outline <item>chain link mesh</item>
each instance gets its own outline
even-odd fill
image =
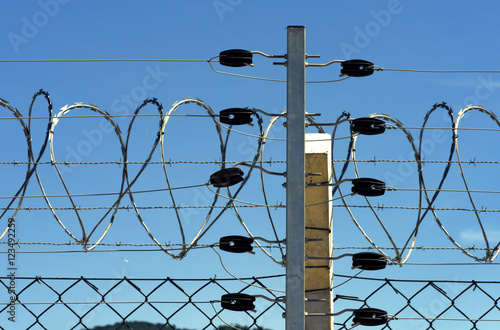
[[[60,319],[63,326],[57,329],[91,329],[102,319],[106,320],[103,324],[112,324],[118,329],[132,329],[131,322],[139,320],[147,320],[158,325],[158,329],[217,329],[226,322],[232,325],[238,324],[247,329],[269,329],[267,325],[271,318],[281,317],[285,309],[282,302],[273,302],[258,298],[256,302],[256,312],[236,312],[222,309],[219,302],[223,294],[231,293],[262,294],[263,289],[257,289],[251,285],[262,286],[268,298],[275,299],[279,296],[265,285],[275,285],[283,280],[283,275],[262,277],[253,277],[245,279],[249,284],[245,284],[235,279],[175,279],[169,278],[157,279],[101,278],[44,278],[40,277],[30,278],[24,277],[16,278],[15,306],[16,310],[16,323],[7,322],[12,304],[4,304],[0,309],[0,330],[9,330],[14,324],[17,329],[54,329],[54,318]],[[9,277],[0,277],[0,285],[2,292],[7,292],[11,285]]]
[[[458,281],[426,281],[356,278],[349,283],[362,287],[362,292],[371,292],[361,299],[359,297],[336,295],[335,299],[337,311],[344,308],[377,308],[387,311],[389,322],[385,325],[376,329],[413,329],[418,330],[431,329],[435,330],[452,329],[456,330],[475,329],[480,330],[497,329],[500,321],[500,309],[498,305],[500,294],[500,282]],[[353,313],[346,313],[335,317],[336,330],[350,330],[353,326]]]

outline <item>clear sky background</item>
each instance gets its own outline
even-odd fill
[[[278,55],[286,54],[286,26],[305,25],[308,54],[321,55],[321,59],[309,59],[310,64],[357,58],[370,61],[383,68],[452,70],[498,70],[499,4],[495,2],[399,0],[379,1],[284,1],[278,2],[239,0],[181,1],[95,1],[43,0],[8,3],[0,13],[0,60],[73,59],[210,59],[226,49],[238,48]],[[42,89],[49,92],[56,112],[75,102],[91,103],[113,115],[132,114],[145,98],[157,98],[167,111],[174,102],[188,96],[201,99],[216,112],[229,107],[254,107],[274,114],[286,109],[286,84],[224,75],[215,72],[204,62],[9,63],[1,63],[0,96],[27,117],[33,94]],[[318,122],[331,123],[345,110],[354,118],[384,113],[401,121],[407,127],[421,127],[425,116],[435,103],[446,102],[457,113],[468,104],[481,105],[499,115],[500,73],[422,73],[381,71],[365,78],[353,78],[333,83],[307,84],[307,111],[322,114]],[[180,262],[161,252],[18,253],[17,276],[68,277],[193,278],[228,277],[212,249],[193,250]],[[116,135],[97,118],[62,119],[55,128],[53,152],[57,161],[82,162],[121,161],[122,157]],[[220,146],[211,118],[172,117],[165,129],[165,158],[174,161],[212,161],[220,159]],[[497,280],[498,265],[454,266],[429,266],[407,265],[373,273],[363,272],[364,277],[441,280]],[[72,194],[115,193],[120,189],[122,169],[117,165],[78,165],[59,167]],[[73,242],[48,210],[19,212],[16,219],[17,237],[21,242]],[[357,159],[413,160],[411,147],[402,131],[391,130],[381,136],[360,136],[356,145]],[[360,176],[378,178],[397,188],[419,189],[415,163],[378,162],[359,164]],[[461,131],[459,142],[461,160],[499,161],[498,131]],[[440,211],[439,217],[452,237],[464,247],[486,247],[474,212]],[[365,250],[342,248],[370,246],[339,201],[334,201],[334,255]],[[239,277],[283,274],[285,269],[258,251],[255,256],[222,254],[226,267]],[[121,210],[103,243],[153,243],[132,210]],[[129,161],[145,161],[158,132],[158,116],[137,118],[129,141]],[[26,142],[19,121],[1,119],[0,130],[3,142],[1,162],[26,161]],[[153,235],[162,243],[182,243],[173,210],[140,210]],[[416,224],[417,211],[384,209],[378,213],[399,247],[405,243]],[[177,164],[167,168],[172,187],[204,184],[217,165]],[[470,190],[498,191],[498,164],[463,165]],[[423,151],[426,160],[448,160],[452,134],[450,130],[425,131]],[[213,63],[216,69],[239,74],[286,80],[286,68],[272,65],[273,60],[254,55],[255,67],[229,68]],[[459,250],[424,250],[413,252],[408,263],[474,263]],[[374,242],[393,258],[395,254],[373,215],[366,209],[352,208],[356,218]],[[454,247],[429,214],[421,225],[416,247]],[[231,210],[222,216],[199,243],[212,245],[222,236],[246,233]],[[272,229],[265,208],[240,208],[240,213],[252,234],[273,239]],[[231,133],[226,158],[231,161],[251,160],[255,151],[257,138]],[[24,180],[26,167],[1,164],[1,196],[13,196]],[[375,205],[418,207],[418,192],[394,191],[370,200]],[[167,188],[161,166],[149,165],[134,186],[134,191]],[[175,192],[177,205],[211,205],[214,194],[204,187]],[[188,242],[195,235],[207,214],[207,209],[188,209],[181,212]],[[40,179],[48,195],[65,194],[54,167],[39,165]],[[443,208],[472,208],[466,193],[442,192],[433,206]],[[270,204],[285,203],[284,178],[266,176],[266,190]],[[256,171],[237,199],[257,203],[264,202]],[[134,195],[139,206],[172,206],[168,192]],[[480,213],[492,247],[500,241],[498,213]],[[341,68],[336,63],[326,68],[308,67],[307,80],[336,80]],[[487,115],[475,112],[463,118],[460,127],[499,128]],[[333,293],[365,298],[372,288],[363,281],[352,281]],[[446,164],[425,164],[424,175],[428,189],[436,189]],[[285,160],[285,142],[269,139],[264,151],[264,159]],[[498,210],[498,193],[473,193],[476,208]],[[75,202],[82,207],[111,206],[116,197],[78,197]],[[22,245],[17,251],[82,251],[79,246]],[[46,120],[37,119],[32,124],[34,150],[39,150],[45,136]],[[77,237],[82,234],[73,211],[56,211],[64,224]],[[458,166],[454,163],[443,188],[465,190]],[[445,303],[432,295],[415,304],[431,316]],[[272,212],[280,240],[285,238],[285,210],[278,208]],[[437,110],[426,125],[432,127],[451,127],[444,110]],[[96,225],[104,210],[81,211],[87,229]],[[89,326],[113,323],[118,320],[103,310],[88,321]],[[182,327],[198,328],[200,319],[194,314],[189,318],[180,316],[171,322]],[[476,301],[477,318],[494,304],[486,298],[471,295],[469,301]],[[349,259],[334,262],[334,273],[353,276]],[[265,319],[264,325],[276,329],[285,328],[278,310]],[[67,321],[64,315],[46,319],[49,329],[64,329]],[[346,159],[347,140],[339,140],[335,145],[334,159]],[[372,304],[394,313],[393,294]],[[204,110],[194,105],[183,106],[175,113],[207,115]],[[34,106],[34,116],[47,116],[46,102],[40,97]],[[271,129],[270,137],[283,139],[286,133],[281,120]],[[43,198],[26,198],[22,207],[47,207]],[[26,195],[41,195],[40,188],[33,175]],[[334,309],[357,308],[360,304],[339,299]],[[147,310],[130,319],[162,321]],[[22,319],[12,327],[1,314],[0,325],[9,329],[25,329]],[[130,118],[115,118],[125,138]],[[54,207],[71,207],[67,198],[50,199]],[[350,205],[367,205],[363,197],[357,196],[345,198]],[[257,125],[235,127],[245,133],[260,134]],[[443,323],[439,329],[460,329],[461,323]],[[337,138],[350,134],[346,123],[337,131]],[[43,301],[45,293],[32,290],[33,300]],[[273,163],[269,170],[285,171],[285,164]],[[150,104],[140,113],[155,114],[157,109]],[[68,115],[91,115],[91,111],[78,109]],[[273,281],[273,288],[284,289],[284,280]],[[7,273],[7,255],[2,253],[0,262]],[[1,230],[7,225],[8,213],[0,220]],[[224,312],[226,320],[245,322]],[[270,250],[274,258],[281,258],[278,248]],[[126,288],[116,299],[128,300]],[[97,299],[84,293],[74,299]],[[50,162],[49,149],[40,161]],[[161,161],[158,148],[151,160]],[[10,297],[2,290],[1,299],[5,303]],[[355,178],[350,166],[345,178]],[[140,170],[138,165],[129,167],[132,174]],[[3,108],[1,118],[13,116]],[[492,287],[490,292],[498,298],[498,288]],[[351,189],[348,183],[342,185],[345,194]],[[476,250],[474,256],[484,257],[484,251]],[[462,301],[465,311],[474,307]],[[416,141],[420,131],[411,130]],[[128,196],[121,205],[131,205]],[[484,318],[499,318],[497,312]],[[1,208],[10,200],[0,199]]]

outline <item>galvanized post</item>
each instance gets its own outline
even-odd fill
[[[305,41],[305,26],[287,26],[287,55],[286,59],[287,73],[287,112],[286,116],[287,140],[286,203],[287,207],[286,212],[286,330],[303,330],[305,326],[305,285],[304,281],[305,267],[305,162],[305,72],[306,64]]]

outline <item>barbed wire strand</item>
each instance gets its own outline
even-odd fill
[[[173,206],[137,206],[136,208],[140,210],[149,210],[172,209],[197,209],[212,208],[216,209],[223,208],[233,208],[233,206],[205,205],[188,205],[184,206],[180,205]],[[45,207],[22,207],[20,208],[0,208],[0,210],[18,210],[16,209],[32,212],[30,211],[58,210],[66,210],[64,211],[74,210],[74,207],[51,207],[53,208]],[[238,207],[243,208],[272,208],[277,209],[286,208],[286,205],[282,204],[269,205],[264,204],[260,205],[237,205]],[[106,210],[114,207],[106,206],[86,207],[78,206],[77,209],[81,211],[102,210]],[[132,206],[121,206],[116,208],[120,210],[132,210],[135,208]],[[162,191],[168,191],[168,189],[159,189],[161,190],[143,191],[139,191],[139,193],[153,192]],[[202,185],[198,185],[195,187],[202,187],[206,185],[204,184]],[[487,212],[499,212],[494,210],[493,210]],[[178,189],[187,188],[185,187],[180,187]],[[57,195],[52,197],[59,197]]]
[[[142,165],[146,163],[150,165],[159,165],[163,164],[167,165],[180,164],[196,164],[201,165],[214,164],[218,165],[225,164],[235,164],[243,162],[251,162],[251,160],[243,161],[224,161],[220,160],[208,161],[179,161],[165,160],[164,162],[160,161],[152,161],[148,162],[142,161],[113,161],[91,162],[55,162],[53,164],[72,165],[99,165],[103,164],[122,165],[126,163],[129,165]],[[52,165],[53,163],[49,162],[31,162],[13,161],[11,162],[0,162],[0,165],[20,165],[27,164]],[[271,159],[267,160],[262,160],[262,163],[269,164],[274,164],[272,163],[281,164],[286,163],[286,160],[274,160]]]
[[[419,162],[423,164],[445,164],[449,163],[456,164],[460,163],[472,165],[481,164],[500,164],[500,161],[493,161],[472,159],[467,161],[463,161],[453,160],[449,161],[445,160],[427,160],[423,159]],[[219,165],[223,163],[228,164],[233,164],[243,162],[251,162],[251,160],[239,161],[223,161],[219,160],[209,161],[174,161],[170,160],[163,163],[167,165],[182,164],[193,164],[204,165],[217,164]],[[55,162],[54,164],[63,165],[123,165],[124,161],[97,161],[93,162],[89,161],[65,161],[63,162]],[[408,159],[380,159],[375,158],[371,159],[356,159],[356,163],[416,163],[416,160]],[[20,161],[12,160],[14,161],[0,161],[0,165],[35,165],[53,165],[52,162],[42,161],[38,162]],[[286,160],[275,160],[270,159],[261,161],[266,164],[286,164]],[[141,165],[145,163],[144,161],[128,161],[127,165]],[[339,159],[333,159],[332,163],[347,162],[354,162],[353,160]],[[148,165],[160,165],[164,162],[158,161],[150,161]],[[331,140],[322,140],[326,142]],[[254,137],[258,137],[255,134]],[[266,138],[270,140],[272,138]]]
[[[27,245],[42,245],[65,246],[81,246],[78,243],[69,241],[64,243],[60,242],[25,242],[17,241],[13,243],[5,241],[0,243],[0,244]],[[101,243],[97,246],[107,246],[118,247],[122,246],[145,247],[155,247],[158,245],[154,243],[125,243],[121,242],[109,243]],[[428,250],[461,250],[457,247],[442,247],[420,246],[415,246],[414,249],[423,251]],[[333,249],[338,250],[356,249],[363,250],[374,250],[373,246],[334,246]],[[194,248],[210,248],[213,246],[218,246],[217,242],[212,244],[197,244]],[[473,251],[474,250],[487,250],[486,247],[469,246],[464,249]],[[182,243],[168,243],[162,244],[165,247],[173,247],[177,246],[182,247]],[[266,248],[278,248],[279,245],[268,244],[270,245],[262,245]],[[391,249],[391,247],[379,247],[382,249]],[[4,251],[0,251],[0,253],[9,253]],[[398,247],[400,250],[402,247]]]

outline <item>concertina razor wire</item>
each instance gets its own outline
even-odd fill
[[[171,186],[166,167],[169,162],[165,157],[164,137],[166,126],[173,112],[185,104],[194,104],[204,109],[215,125],[220,145],[221,157],[220,163],[223,170],[226,165],[226,149],[232,127],[227,127],[226,135],[223,134],[223,126],[214,111],[200,99],[187,98],[173,104],[169,111],[164,114],[162,104],[156,99],[147,99],[135,110],[125,135],[109,113],[92,104],[77,103],[73,105],[63,107],[58,114],[53,115],[53,106],[48,93],[40,89],[33,97],[27,119],[5,100],[0,99],[0,106],[8,110],[20,124],[26,138],[28,155],[26,179],[6,207],[2,208],[0,218],[3,222],[8,211],[14,210],[13,219],[23,207],[27,186],[33,180],[37,181],[47,206],[58,223],[72,240],[81,245],[85,251],[90,251],[100,244],[114,223],[117,212],[126,195],[129,197],[132,209],[151,240],[173,258],[182,259],[199,241],[228,209],[234,210],[236,217],[250,237],[254,237],[239,212],[236,203],[238,195],[245,185],[257,164],[264,164],[263,151],[270,129],[276,122],[278,116],[274,116],[267,128],[263,129],[263,121],[257,110],[251,113],[256,117],[259,130],[256,152],[251,162],[251,166],[246,176],[233,194],[227,186],[227,193],[220,193],[221,187],[214,187],[213,203],[207,206],[208,212],[197,234],[189,242],[184,233],[184,224],[178,211],[172,191],[177,188]],[[382,121],[387,129],[400,130],[406,136],[414,155],[418,170],[419,191],[418,212],[413,231],[402,248],[398,248],[378,213],[380,206],[373,205],[369,198],[365,197],[367,206],[373,213],[392,245],[396,256],[391,256],[378,247],[376,243],[364,230],[351,211],[351,206],[345,199],[354,194],[343,194],[341,186],[335,185],[332,192],[341,195],[334,200],[340,200],[356,226],[370,244],[395,264],[403,264],[407,262],[414,248],[420,225],[427,216],[432,216],[450,242],[467,256],[479,262],[492,262],[500,252],[500,243],[491,247],[481,217],[481,211],[476,205],[464,175],[458,145],[458,136],[459,124],[467,113],[474,111],[487,115],[500,128],[500,122],[494,113],[479,106],[469,106],[459,112],[455,119],[451,108],[444,103],[436,104],[427,112],[417,141],[400,121],[388,115],[370,115],[370,119]],[[82,209],[77,205],[59,169],[53,145],[57,125],[64,116],[77,109],[86,109],[104,118],[111,126],[121,146],[122,158],[122,176],[121,185],[115,202],[90,230],[85,229],[80,213]],[[161,163],[167,187],[176,216],[181,239],[181,252],[174,254],[163,246],[148,228],[140,206],[136,205],[132,188],[151,160],[153,154],[159,148],[161,152]],[[486,245],[485,256],[477,256],[461,245],[457,241],[447,230],[436,213],[435,202],[445,182],[452,164],[458,165],[470,204]],[[425,162],[422,156],[422,141],[428,118],[439,109],[443,109],[450,120],[451,144],[446,166],[437,189],[427,189],[421,168]],[[159,122],[157,136],[146,159],[137,173],[132,178],[128,170],[128,150],[133,123],[147,104],[157,107]],[[81,236],[71,232],[58,214],[58,208],[52,206],[49,195],[45,193],[42,181],[38,173],[38,166],[46,149],[49,149],[51,165],[56,171],[65,191],[65,195],[68,199],[81,227]],[[356,178],[351,181],[361,179],[356,158],[356,142],[360,134],[356,129],[356,119],[352,119],[349,113],[344,112],[334,125],[332,137],[332,152],[336,138],[337,125],[346,121],[351,123],[352,130],[346,159],[339,174],[332,163],[333,175],[333,182],[343,182],[347,168],[352,164]],[[32,111],[35,100],[42,95],[48,103],[48,121],[46,134],[40,150],[36,152],[32,146],[31,125]],[[253,206],[266,207],[275,238],[279,240],[277,231],[270,210],[275,206],[268,203],[264,182],[264,175],[261,170],[260,180],[265,203]],[[308,116],[309,122],[316,125],[319,132],[325,132],[321,124],[316,124],[312,116]],[[261,246],[262,251],[278,264],[283,264],[283,260],[277,260]],[[219,198],[227,199],[226,205],[222,207],[215,205]],[[9,228],[8,224],[0,234],[0,239],[4,237]],[[398,191],[393,187],[384,187],[389,191]],[[100,226],[104,227],[99,235],[97,230]],[[280,253],[284,256],[283,248],[280,244]],[[453,156],[457,157],[456,161],[452,160]]]

